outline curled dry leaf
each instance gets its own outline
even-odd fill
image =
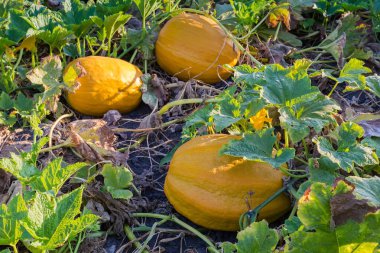
[[[333,223],[337,226],[344,224],[350,219],[358,222],[362,222],[367,214],[376,212],[379,209],[369,204],[368,200],[361,199],[357,199],[353,193],[355,186],[349,182],[344,181],[352,186],[349,192],[338,194],[332,197],[330,201],[332,217]]]
[[[157,106],[160,107],[164,105],[168,100],[169,98],[169,94],[167,90],[164,85],[165,81],[161,79],[155,74],[149,75],[151,74],[145,74],[142,76],[143,84],[143,85],[141,89],[143,93],[142,98],[142,99],[146,105],[147,104],[152,110],[156,109]]]
[[[363,120],[358,123],[363,128],[365,132],[364,137],[380,137],[380,119],[375,119],[377,120]]]
[[[97,162],[107,160],[111,160],[114,164],[119,165],[123,165],[127,163],[128,155],[117,151],[113,147],[116,140],[116,137],[111,129],[107,126],[107,122],[103,120],[95,119],[90,120],[79,120],[71,122],[68,126],[69,134],[69,138],[71,143],[74,147],[85,159],[90,161]]]
[[[92,211],[92,213],[100,217],[101,222],[108,222],[112,219],[111,218],[109,214],[105,209],[103,205],[91,199],[87,202],[86,207],[86,208]]]
[[[122,116],[119,111],[115,110],[109,110],[108,112],[104,114],[103,119],[104,120],[107,122],[107,125],[116,125],[116,124],[122,117]]]
[[[156,113],[152,114],[151,114],[143,118],[138,128],[139,129],[147,129],[159,127],[162,123],[162,120],[160,115]]]

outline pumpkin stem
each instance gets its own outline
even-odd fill
[[[256,207],[246,212],[240,216],[239,223],[240,229],[243,230],[251,224],[256,221],[256,219],[261,209],[262,209],[272,201],[278,197],[284,192],[298,180],[299,179],[294,179],[287,183],[280,189]]]

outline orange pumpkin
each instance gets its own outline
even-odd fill
[[[175,76],[182,80],[186,81],[192,78],[201,80],[207,83],[215,83],[223,79],[227,79],[232,73],[221,65],[228,64],[231,66],[235,66],[239,58],[240,54],[233,42],[216,22],[210,18],[201,15],[188,13],[183,13],[174,17],[167,22],[162,29],[159,34],[155,49],[157,61],[161,68],[171,75]]]
[[[97,56],[90,56],[77,59],[69,63],[65,69],[64,74],[64,81],[72,78],[73,67],[81,72],[75,76],[75,80],[66,81],[79,86],[74,92],[68,92],[66,98],[69,104],[77,111],[83,114],[95,116],[101,116],[109,110],[117,110],[121,113],[126,113],[132,111],[140,104],[142,95],[140,88],[142,84],[140,77],[142,73],[139,68],[134,65],[122,60],[114,58]]]
[[[252,209],[261,203],[281,188],[283,174],[267,163],[250,161],[226,155],[219,155],[219,150],[231,140],[239,138],[234,136],[218,134],[197,137],[184,144],[176,151],[170,164],[169,170],[165,180],[164,191],[169,201],[177,211],[195,223],[204,227],[217,230],[234,231],[239,230],[239,216],[249,209],[247,202]],[[258,218],[272,221],[278,218],[288,211],[290,207],[290,199],[283,193],[261,210]]]

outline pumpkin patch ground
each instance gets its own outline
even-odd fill
[[[113,0],[91,1],[69,0],[5,0],[0,5],[0,253],[19,252],[108,252],[228,253],[305,252],[378,252],[380,248],[380,11],[379,1],[273,1],[205,1]]]

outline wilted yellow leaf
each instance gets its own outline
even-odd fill
[[[287,29],[288,30],[290,30],[290,13],[288,8],[286,7],[275,7],[270,13],[267,19],[267,23],[269,27],[277,27],[279,22],[283,22]]]
[[[35,36],[31,36],[26,38],[22,41],[21,45],[16,48],[16,50],[25,49],[32,52],[36,52],[37,48],[36,47],[36,38]]]

